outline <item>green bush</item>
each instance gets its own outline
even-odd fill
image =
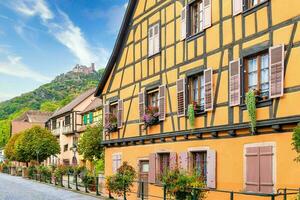
[[[96,191],[96,182],[95,178],[91,172],[88,172],[84,174],[81,179],[83,184],[89,188],[89,190],[94,191]]]
[[[300,124],[299,124],[294,128],[293,137],[292,135],[293,144],[292,142],[293,146],[293,149],[298,153],[298,157],[295,158],[295,161],[300,162]]]
[[[49,167],[43,166],[38,166],[37,169],[37,173],[40,174],[41,178],[45,180],[50,180],[52,175],[51,173],[51,169]]]
[[[205,199],[206,193],[206,192],[200,190],[198,190],[206,187],[202,177],[196,174],[197,173],[190,175],[189,174],[182,172],[177,169],[170,171],[166,172],[164,176],[162,176],[162,182],[163,184],[166,188],[167,194],[172,198],[183,200],[190,199],[194,196],[193,200],[194,199],[200,200]]]
[[[245,101],[248,112],[249,118],[250,119],[251,131],[254,134],[256,131],[256,102],[255,91],[251,90],[247,93],[246,92],[246,97]]]
[[[36,177],[37,171],[37,170],[36,166],[29,166],[28,169],[28,176],[30,179],[34,179]]]
[[[125,200],[126,198],[126,194],[130,192],[131,192],[131,188],[133,185],[134,180],[136,177],[136,172],[132,166],[128,165],[128,163],[127,162],[123,162],[122,166],[118,169],[116,174],[112,176],[108,177],[106,186],[109,192],[112,193],[113,193],[120,197],[120,196],[125,195],[124,198]]]

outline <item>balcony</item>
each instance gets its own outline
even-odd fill
[[[52,134],[55,136],[59,136],[61,134],[69,134],[73,132],[73,128],[70,124],[69,126],[65,126],[60,128],[54,129],[52,130]]]

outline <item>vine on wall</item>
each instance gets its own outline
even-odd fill
[[[195,116],[194,105],[192,104],[191,103],[188,107],[188,116],[190,125],[193,130],[195,123]]]
[[[246,94],[246,98],[245,101],[248,112],[249,117],[250,121],[251,131],[253,134],[256,132],[256,120],[257,122],[256,115],[256,101],[255,92],[252,90],[251,90]]]

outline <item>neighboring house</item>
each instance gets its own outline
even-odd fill
[[[128,5],[124,20],[112,54],[96,92],[96,96],[102,96],[104,106],[103,113],[106,130],[104,134],[105,156],[105,176],[113,175],[124,160],[129,162],[139,172],[141,179],[149,181],[149,191],[158,191],[159,176],[167,169],[179,168],[187,171],[196,170],[205,176],[207,187],[226,190],[271,193],[280,188],[298,188],[300,179],[299,166],[294,160],[296,154],[291,145],[292,130],[300,120],[300,108],[298,102],[300,95],[299,62],[300,52],[300,12],[298,0],[283,1],[279,0],[269,0],[247,1],[245,5],[242,0],[162,0],[158,1],[138,0],[131,0]],[[249,130],[249,119],[245,104],[245,96],[248,90],[257,90],[257,129],[254,135]],[[195,125],[191,128],[188,116],[188,104],[195,113]],[[207,199],[225,199],[222,195],[210,192]],[[145,127],[144,119],[149,123]]]
[[[37,125],[38,126],[45,127],[45,124],[52,114],[53,113],[48,112],[44,112],[32,110],[26,112],[25,113],[16,119],[12,121],[11,126],[11,134],[13,135],[22,131],[32,128],[32,127]]]
[[[85,109],[80,113],[82,118],[83,125],[79,130],[79,132],[81,132],[85,131],[87,126],[94,126],[98,124],[102,123],[102,100],[99,98],[95,98],[87,107],[86,109]]]
[[[53,134],[58,138],[60,145],[61,149],[61,153],[56,157],[52,156],[52,157],[48,159],[47,164],[53,164],[74,165],[78,165],[81,158],[73,147],[78,143],[79,136],[80,132],[79,130],[83,127],[83,123],[81,113],[84,110],[95,100],[94,93],[96,88],[93,88],[81,94],[68,104],[62,108],[56,111],[51,117],[47,123],[47,125],[50,129]],[[74,150],[75,152],[75,158],[74,155]]]

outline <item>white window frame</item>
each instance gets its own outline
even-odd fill
[[[160,34],[161,36],[160,23],[158,22],[154,24],[150,26],[149,25],[148,34],[148,57],[150,57],[160,52],[161,49],[160,44]],[[155,34],[155,30],[156,26],[158,28],[158,32],[159,33]],[[151,30],[153,34],[151,38],[150,35],[150,34]],[[152,50],[150,47],[150,43],[152,43]],[[157,45],[159,46],[156,46]]]
[[[247,173],[246,162],[246,152],[247,148],[252,147],[265,147],[272,146],[273,155],[272,166],[273,185],[273,192],[275,192],[276,180],[277,165],[276,160],[277,156],[276,151],[276,142],[263,142],[261,143],[252,143],[246,144],[244,145],[243,154],[243,188],[246,188]]]

